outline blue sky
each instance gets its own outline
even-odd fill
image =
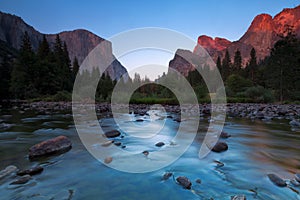
[[[161,27],[175,30],[187,35],[196,41],[199,35],[205,34],[214,37],[224,37],[232,41],[239,39],[247,29],[255,16],[261,13],[267,13],[273,16],[279,12],[284,8],[294,7],[300,4],[300,0],[254,0],[250,1],[232,0],[196,0],[192,1],[158,0],[104,0],[86,1],[64,0],[22,0],[1,0],[0,5],[0,10],[6,12],[20,16],[29,24],[42,33],[57,33],[66,30],[71,30],[81,28],[86,29],[104,38],[108,38],[123,31],[135,28],[148,27]]]

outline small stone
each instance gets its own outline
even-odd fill
[[[150,155],[149,154],[149,151],[143,151],[142,153],[146,156]]]
[[[187,189],[191,189],[192,184],[190,180],[186,177],[182,176],[178,177],[176,180],[183,188]]]
[[[29,175],[25,175],[20,178],[16,180],[9,184],[11,185],[24,184],[28,182],[31,178],[31,176]]]
[[[244,195],[234,195],[236,196],[232,196],[231,199],[232,200],[246,200],[246,196]]]
[[[201,182],[201,179],[196,179],[196,183],[201,184],[202,180]]]
[[[222,152],[228,150],[228,145],[224,142],[220,142],[216,143],[216,144],[212,149],[213,152],[221,153]]]
[[[112,138],[120,136],[122,134],[117,130],[111,130],[113,131],[109,131],[105,133],[105,136],[108,138]]]
[[[224,166],[224,163],[220,162],[221,161],[214,160],[214,162],[218,165],[215,167],[219,168]]]
[[[136,119],[136,122],[143,122],[145,120],[141,119]]]
[[[276,175],[274,174],[268,174],[268,178],[269,178],[271,182],[274,182],[272,183],[280,187],[284,187],[287,186],[286,182],[282,179]]]
[[[114,142],[114,145],[119,146],[121,146],[121,142]]]
[[[45,169],[44,168],[40,166],[37,166],[29,169],[18,171],[17,174],[19,176],[28,175],[32,175],[30,176],[35,175],[41,173],[43,173],[41,172]]]
[[[107,165],[108,164],[112,162],[113,158],[111,157],[106,157],[104,161]]]
[[[16,171],[17,171],[17,167],[13,165],[10,165],[5,168],[5,169],[0,171],[0,179],[5,178],[3,177],[7,176],[12,173]]]
[[[226,139],[230,137],[231,137],[231,135],[223,131],[222,131],[220,135],[221,138]]]
[[[174,173],[168,172],[167,172],[163,175],[162,180],[168,180],[173,174]]]
[[[159,142],[155,144],[155,146],[160,147],[164,146],[166,144],[162,142]]]
[[[127,147],[125,146],[124,144],[121,148],[123,149]]]

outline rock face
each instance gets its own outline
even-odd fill
[[[112,46],[110,42],[86,30],[80,29],[72,31],[65,31],[58,34],[62,41],[66,42],[68,49],[71,62],[76,56],[80,65],[92,49],[93,50],[101,41],[106,43],[101,50],[101,59],[106,60],[114,60],[112,64],[108,67],[107,71],[113,79],[119,79],[121,75],[127,72],[125,68],[121,64],[118,60],[116,60],[112,53]],[[39,43],[43,38],[43,34],[37,31],[31,26],[25,23],[20,17],[13,15],[0,12],[0,40],[6,43],[10,46],[16,49],[19,49],[22,42],[22,38],[25,31],[27,31],[29,35],[32,45],[33,49],[36,51],[38,47]],[[46,37],[51,46],[55,43],[56,34],[46,34]]]
[[[249,61],[250,57],[250,52],[252,48],[255,48],[258,61],[264,58],[269,55],[271,49],[274,45],[280,38],[278,35],[283,35],[286,29],[286,26],[292,26],[297,36],[300,38],[300,6],[293,8],[285,9],[281,12],[273,17],[268,14],[261,14],[255,17],[250,26],[243,36],[239,40],[232,42],[224,38],[212,38],[208,36],[204,35],[199,36],[196,47],[195,47],[193,52],[190,52],[190,54],[195,54],[192,57],[199,55],[200,49],[203,48],[207,51],[214,61],[216,61],[219,55],[221,59],[224,57],[226,49],[229,51],[232,60],[233,62],[235,50],[239,49],[240,50],[244,65]],[[188,72],[194,69],[193,65],[183,63],[181,59],[175,55],[174,59],[169,63],[169,67],[178,70],[182,74],[186,76]],[[181,65],[177,64],[181,62]]]
[[[63,136],[58,136],[58,137],[44,141],[33,146],[29,149],[29,157],[30,159],[34,159],[39,157],[46,156],[58,153],[62,153],[67,151],[71,149],[72,148],[72,144],[70,140],[67,137]]]

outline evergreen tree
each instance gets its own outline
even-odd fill
[[[233,73],[238,74],[240,74],[242,67],[242,61],[241,52],[238,50],[236,50],[234,58],[233,69]]]
[[[76,55],[75,58],[74,58],[72,66],[73,68],[72,69],[73,79],[74,81],[79,70],[79,66],[80,68]]]
[[[223,78],[225,81],[230,74],[231,68],[231,62],[230,55],[228,51],[229,50],[226,50],[225,55],[222,61],[223,77]]]
[[[250,59],[248,64],[246,68],[247,74],[248,74],[248,78],[250,78],[254,84],[256,82],[256,78],[258,67],[256,55],[256,52],[254,48],[252,48],[250,54]]]

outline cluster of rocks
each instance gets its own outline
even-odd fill
[[[282,187],[286,187],[288,186],[287,182],[278,176],[279,175],[273,174],[269,174],[267,175],[270,181],[277,186]],[[300,186],[300,174],[295,174],[294,177],[294,179],[290,180],[289,181],[292,185],[297,187]]]
[[[28,156],[30,160],[32,160],[51,155],[58,154],[65,152],[71,149],[72,148],[72,144],[70,140],[66,137],[64,136],[58,136],[58,137],[47,140],[39,143],[33,146],[29,149],[29,154]],[[14,177],[15,179],[9,184],[12,185],[17,185],[24,184],[31,180],[33,176],[42,173],[44,169],[42,166],[34,166],[28,169],[20,170],[15,166],[13,165],[9,165],[11,166],[8,166],[0,172],[0,181],[5,178],[8,177]]]

